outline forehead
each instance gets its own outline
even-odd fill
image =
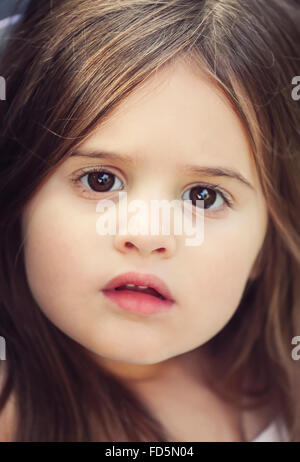
[[[244,127],[225,96],[208,78],[204,73],[182,62],[176,62],[165,67],[156,72],[124,99],[83,143],[80,148],[90,150],[101,149],[132,156],[136,160],[151,160],[158,159],[162,162],[166,160],[177,164],[184,160],[185,164],[198,162],[199,165],[208,165],[214,162],[229,168],[238,165],[245,176],[255,176],[254,167],[250,153],[250,145]]]

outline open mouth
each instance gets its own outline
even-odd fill
[[[151,295],[156,297],[162,300],[166,300],[166,298],[153,288],[145,286],[137,286],[133,284],[126,284],[115,288],[114,290],[117,291],[125,290],[128,291],[140,292],[141,293]]]
[[[102,291],[113,303],[123,310],[140,315],[153,315],[157,313],[168,312],[174,305],[174,301],[168,296],[169,292],[168,290],[161,281],[154,277],[145,277],[143,278],[130,275],[126,275],[125,277],[116,278],[109,283]],[[136,280],[136,283],[128,282],[129,277]],[[142,283],[141,279],[145,279]]]

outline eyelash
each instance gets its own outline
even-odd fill
[[[89,169],[81,169],[77,175],[70,180],[75,184],[75,185],[84,188],[82,192],[86,193],[86,190],[80,181],[84,177],[89,174],[94,173],[98,173],[105,172],[116,177],[118,176],[109,170],[109,169],[101,167],[93,167]],[[225,208],[233,208],[235,202],[230,198],[228,194],[221,189],[218,184],[198,183],[187,190],[192,189],[198,187],[210,189],[221,195],[221,196],[225,203]],[[103,191],[103,194],[113,191]],[[211,210],[209,209],[205,209],[206,212]],[[223,211],[224,207],[221,207],[221,211]],[[221,212],[218,209],[216,213]],[[216,211],[212,210],[211,212],[213,213]],[[96,191],[93,192],[97,193]],[[101,194],[101,192],[98,193]]]

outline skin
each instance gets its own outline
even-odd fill
[[[204,344],[223,329],[236,311],[248,278],[254,276],[256,259],[261,248],[267,227],[267,210],[250,152],[248,140],[243,127],[224,96],[202,75],[184,63],[178,62],[152,75],[141,88],[136,89],[80,147],[83,153],[90,149],[111,151],[129,155],[136,163],[132,166],[124,162],[71,156],[60,165],[26,205],[22,218],[25,265],[29,285],[35,299],[47,317],[64,332],[83,346],[103,366],[124,379],[135,381],[158,380],[177,368],[178,363],[190,366],[194,351],[205,352]],[[95,226],[99,213],[95,210],[99,199],[117,199],[119,190],[103,193],[89,190],[86,181],[81,188],[72,183],[71,178],[80,168],[103,165],[119,179],[116,188],[123,184],[129,200],[141,199],[149,203],[150,199],[180,200],[185,191],[201,183],[217,184],[233,199],[233,208],[227,208],[219,195],[213,211],[204,211],[205,238],[201,246],[191,247],[185,245],[186,235],[98,235]],[[152,316],[140,316],[118,310],[100,291],[112,277],[127,271],[156,274],[167,283],[175,302],[171,311]],[[204,166],[219,166],[237,169],[251,184],[253,189],[234,179],[195,174],[189,177],[177,164],[183,163]]]

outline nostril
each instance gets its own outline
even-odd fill
[[[126,248],[130,248],[134,247],[134,243],[133,245],[132,243],[128,241],[125,243],[125,246]],[[158,248],[157,251],[161,253],[164,252],[165,252],[166,249],[164,248]]]
[[[126,242],[125,245],[128,249],[129,248],[133,247],[133,244],[129,242]]]

